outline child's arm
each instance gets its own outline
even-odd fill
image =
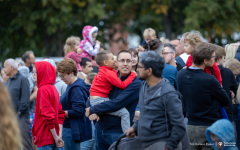
[[[219,81],[220,85],[222,85],[222,80],[220,71],[216,63],[214,62],[212,69],[213,69],[213,73],[216,79]]]
[[[135,72],[131,72],[131,73],[126,80],[122,81],[117,77],[116,72],[115,70],[111,71],[107,71],[106,74],[106,78],[108,81],[109,82],[113,85],[117,87],[117,88],[124,89],[131,83],[132,83],[132,82],[135,78],[136,77],[136,73]]]
[[[95,47],[93,49],[93,46],[88,42],[86,42],[83,47],[83,51],[84,50],[89,54],[92,56],[94,56],[99,52],[100,48],[100,44],[96,43]]]

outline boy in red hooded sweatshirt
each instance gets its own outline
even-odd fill
[[[197,45],[202,42],[203,42],[201,36],[200,38],[200,34],[196,32],[191,32],[193,33],[189,33],[184,40],[184,49],[186,53],[190,55],[188,58],[187,63],[186,61],[186,66],[188,67],[192,66],[192,53]],[[219,81],[220,85],[222,85],[222,80],[220,71],[218,67],[214,61],[213,67],[211,68],[207,67],[204,69],[204,73],[205,72],[211,75],[211,70],[209,69],[212,69],[213,74],[218,81]]]
[[[59,95],[56,89],[53,84],[55,83],[56,77],[56,70],[49,62],[43,61],[39,61],[41,62],[36,62],[33,66],[33,77],[35,82],[37,83],[38,89],[37,97],[36,102],[34,122],[32,130],[33,136],[33,140],[34,144],[36,144],[38,148],[38,150],[62,150],[63,148],[64,143],[62,139],[62,126],[64,119],[65,113],[66,112],[62,111],[62,107],[59,101]]]

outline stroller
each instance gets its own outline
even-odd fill
[[[132,138],[128,138],[126,137],[126,133],[124,133],[118,137],[117,141],[112,144],[108,150],[143,150],[142,145],[142,144],[138,139],[137,137]]]

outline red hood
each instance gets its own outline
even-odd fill
[[[43,61],[38,61],[40,62],[35,62],[36,69],[37,75],[37,82],[38,88],[42,86],[43,85],[52,84],[52,86],[55,82],[56,78],[56,70],[49,62]]]

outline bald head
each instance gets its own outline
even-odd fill
[[[6,60],[5,59],[5,63],[7,63],[7,65],[13,67],[14,69],[18,69],[18,65],[17,61],[11,58]]]
[[[7,59],[4,63],[4,67],[3,71],[4,71],[7,77],[8,75],[11,79],[18,71],[17,68],[18,70],[18,64],[15,60],[10,58],[11,59]]]

